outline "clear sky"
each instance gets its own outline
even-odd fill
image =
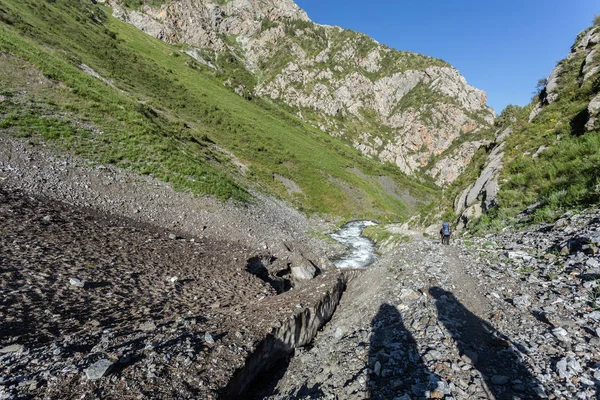
[[[313,21],[322,24],[335,25],[361,32],[392,48],[411,51],[442,59],[453,65],[467,79],[468,83],[487,92],[489,105],[498,113],[508,104],[524,105],[529,104],[538,79],[547,77],[557,62],[566,57],[578,33],[591,25],[595,14],[600,14],[600,0],[377,0],[295,0],[298,5],[305,10]]]

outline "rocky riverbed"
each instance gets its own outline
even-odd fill
[[[553,225],[539,226],[524,232],[507,232],[489,237],[455,241],[449,246],[443,246],[437,241],[413,235],[413,242],[384,250],[382,257],[358,279],[351,281],[333,319],[318,335],[311,348],[297,350],[279,381],[256,398],[394,399],[399,400],[434,398],[464,399],[595,399],[600,392],[600,312],[595,298],[598,293],[600,225],[599,212],[593,211],[580,214],[566,215]]]

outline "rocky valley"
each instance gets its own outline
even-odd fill
[[[50,1],[0,1],[0,400],[37,398],[128,399],[596,399],[600,394],[600,135],[598,119],[600,87],[600,19],[582,33],[527,107],[508,106],[496,119],[483,91],[469,85],[459,72],[443,60],[389,48],[362,34],[338,27],[315,24],[292,0]],[[455,232],[448,247],[439,242],[440,221],[451,221]]]

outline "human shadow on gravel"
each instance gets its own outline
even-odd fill
[[[450,333],[456,342],[461,355],[465,355],[471,359],[475,368],[481,373],[489,391],[496,400],[531,399],[541,399],[538,391],[543,387],[538,380],[528,369],[522,359],[522,355],[518,352],[525,352],[524,348],[514,343],[506,336],[496,330],[490,323],[481,319],[471,312],[450,292],[438,287],[433,287],[428,290],[435,301],[439,319]]]
[[[382,304],[371,322],[372,334],[370,341],[368,364],[372,371],[367,382],[371,399],[391,399],[407,395],[411,398],[418,397],[427,397],[426,392],[435,390],[442,381],[429,370],[422,360],[415,340],[410,332],[406,329],[401,315],[395,306],[388,304]]]

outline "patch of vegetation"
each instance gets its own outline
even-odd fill
[[[587,106],[590,100],[600,92],[600,73],[596,73],[583,84],[581,80],[581,66],[585,59],[585,54],[582,52],[561,62],[561,72],[559,76],[558,98],[552,104],[545,106],[539,114],[531,123],[527,122],[528,114],[535,103],[515,115],[514,132],[509,138],[507,143],[506,166],[501,177],[505,182],[499,195],[499,205],[506,215],[515,215],[529,205],[536,202],[540,203],[533,216],[532,222],[538,223],[550,221],[568,209],[592,205],[600,203],[600,126],[596,125],[590,132],[583,126],[587,120]],[[531,156],[541,149],[545,149],[535,157]],[[594,64],[600,65],[599,59]]]
[[[533,268],[528,266],[528,267],[519,268],[517,271],[517,272],[525,275],[529,275],[530,274],[534,271]]]
[[[405,243],[409,243],[411,240],[410,236],[402,234],[394,233],[390,232],[386,225],[380,224],[379,225],[369,226],[365,228],[362,235],[372,240],[377,244],[381,244],[385,243],[386,245],[395,244]]]
[[[146,4],[152,7],[158,7],[165,3],[164,1],[160,0],[122,0],[122,3],[125,8],[133,10],[139,10],[142,6]]]

